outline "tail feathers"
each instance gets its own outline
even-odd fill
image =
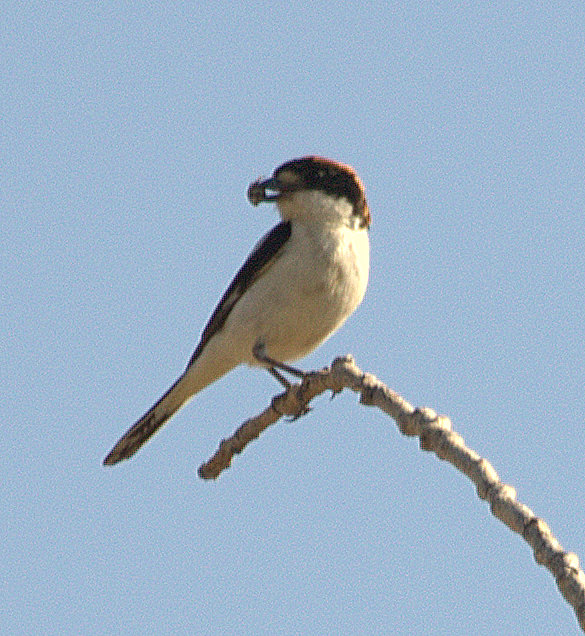
[[[103,465],[113,465],[122,460],[130,458],[191,396],[192,392],[187,390],[185,376],[181,376],[153,407],[148,411],[123,435],[104,460]]]

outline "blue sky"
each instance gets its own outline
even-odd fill
[[[109,469],[100,465],[105,454],[131,423],[163,393],[184,367],[218,298],[257,239],[278,221],[274,208],[247,204],[247,184],[290,158],[316,153],[354,165],[366,187],[372,215],[370,285],[363,304],[340,332],[301,363],[306,369],[322,367],[346,352],[411,402],[449,415],[469,445],[492,462],[503,480],[517,488],[519,498],[549,523],[563,546],[585,558],[585,373],[583,335],[585,203],[585,7],[580,3],[283,3],[7,3],[0,18],[2,126],[1,263],[2,486],[2,634],[206,634],[443,634],[578,633],[576,621],[547,571],[536,564],[527,545],[493,518],[466,478],[398,433],[393,423],[346,392],[331,402],[322,396],[307,417],[275,426],[247,449],[215,483],[199,480],[195,470],[244,419],[262,410],[279,388],[265,372],[239,368],[188,404],[133,460]]]

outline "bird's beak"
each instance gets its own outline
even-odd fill
[[[275,177],[264,180],[258,180],[252,183],[249,187],[247,193],[248,198],[251,204],[255,206],[264,201],[273,201],[277,200],[283,190],[282,186]],[[266,190],[271,190],[275,194],[268,194]]]

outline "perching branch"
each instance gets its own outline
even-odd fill
[[[552,572],[561,593],[574,610],[581,629],[585,632],[585,574],[580,568],[577,555],[563,550],[546,523],[535,515],[531,509],[516,500],[516,491],[512,486],[502,483],[492,465],[466,446],[462,437],[453,431],[449,417],[438,415],[430,408],[415,408],[404,399],[370,374],[362,372],[355,364],[351,356],[335,359],[330,369],[309,373],[300,384],[295,384],[272,400],[272,404],[259,415],[244,422],[231,437],[223,440],[214,456],[199,468],[198,475],[205,479],[215,479],[229,465],[234,454],[241,452],[249,442],[255,439],[269,426],[275,423],[284,415],[296,416],[303,413],[311,399],[328,390],[337,393],[346,387],[360,394],[360,404],[376,406],[395,420],[401,433],[408,436],[419,436],[422,450],[432,451],[441,459],[448,461],[475,484],[479,497],[489,502],[492,514],[521,536],[533,549],[535,560]]]

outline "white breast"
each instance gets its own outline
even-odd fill
[[[252,285],[234,307],[223,328],[225,340],[241,345],[237,355],[250,364],[257,364],[251,350],[259,339],[265,344],[267,355],[282,362],[298,359],[308,354],[341,326],[362,300],[367,285],[369,265],[369,246],[367,229],[354,230],[345,225],[339,226],[317,225],[293,222],[291,236],[276,260]]]

